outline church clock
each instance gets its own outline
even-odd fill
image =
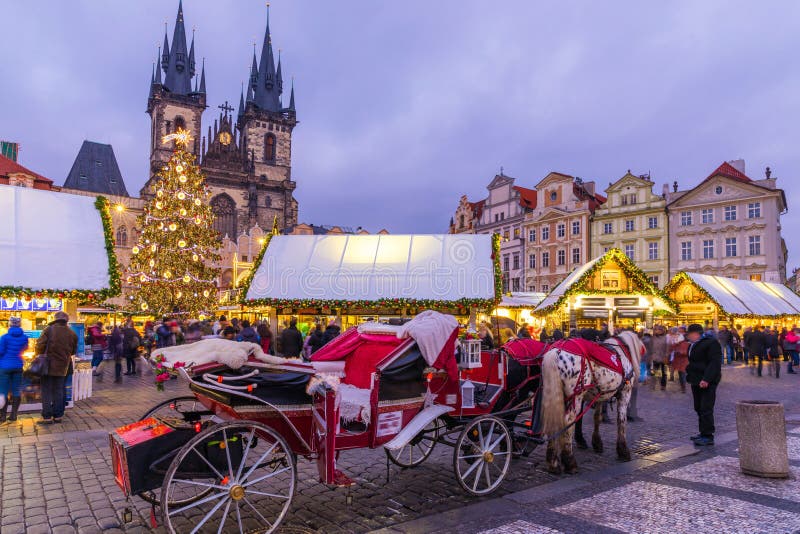
[[[227,146],[231,143],[232,139],[231,133],[227,132],[221,132],[218,137],[219,141],[222,145]]]

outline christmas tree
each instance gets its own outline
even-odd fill
[[[216,280],[219,271],[211,266],[220,259],[215,251],[218,246],[217,235],[212,226],[214,217],[208,202],[210,194],[199,167],[195,163],[195,156],[186,150],[191,137],[184,129],[164,137],[164,143],[175,140],[175,150],[169,161],[158,174],[159,180],[154,183],[154,197],[148,201],[137,223],[142,232],[137,243],[133,248],[127,279],[136,289],[131,298],[136,310],[147,314],[160,315],[183,312],[195,317],[201,311],[213,311],[217,301]]]

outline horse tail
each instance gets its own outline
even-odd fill
[[[552,436],[561,431],[565,424],[565,411],[563,387],[557,360],[558,350],[551,350],[544,355],[541,366],[542,380],[542,406],[543,432],[547,437]]]

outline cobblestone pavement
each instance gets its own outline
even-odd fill
[[[349,490],[329,488],[318,483],[315,463],[299,460],[297,492],[283,531],[365,532],[383,528],[413,532],[417,523],[425,525],[421,531],[434,531],[437,519],[447,514],[463,532],[524,532],[619,531],[641,522],[640,532],[665,526],[685,500],[699,499],[724,510],[733,507],[757,523],[769,512],[777,519],[781,513],[800,514],[800,504],[781,496],[781,486],[750,485],[738,478],[729,458],[735,457],[735,444],[721,445],[697,455],[668,461],[650,461],[679,445],[685,445],[687,436],[696,432],[696,418],[691,407],[691,395],[681,393],[676,382],[669,382],[667,392],[645,386],[639,392],[639,414],[645,421],[629,424],[629,443],[638,459],[628,464],[617,463],[612,446],[603,455],[578,450],[579,475],[559,478],[542,471],[544,450],[541,446],[529,458],[516,460],[500,491],[484,500],[467,497],[456,483],[452,470],[452,449],[439,445],[425,464],[410,471],[388,466],[382,450],[359,450],[342,452],[338,466],[358,484]],[[26,414],[15,424],[0,425],[0,472],[2,476],[0,500],[0,532],[150,532],[150,506],[136,497],[128,504],[113,479],[108,448],[108,431],[137,419],[150,407],[163,400],[188,393],[184,384],[170,380],[164,392],[157,392],[150,377],[124,377],[123,384],[114,384],[108,369],[90,399],[76,403],[59,426],[35,426],[35,414]],[[718,434],[735,430],[735,401],[746,399],[779,400],[785,403],[788,419],[800,426],[800,375],[757,378],[741,367],[725,367],[717,403]],[[593,499],[596,494],[610,503],[622,499],[624,511],[602,504],[603,518],[580,516],[581,499]],[[499,516],[494,504],[501,502],[506,507],[526,491],[537,498],[524,507],[516,504]],[[530,492],[566,484],[577,489],[550,498]],[[614,442],[615,427],[602,424],[602,434],[607,445]],[[127,505],[133,509],[133,522],[123,523],[122,511]],[[695,462],[702,468],[700,481],[693,470],[680,469]],[[459,515],[476,508],[483,511],[475,520]],[[598,481],[619,469],[619,473],[603,484],[585,482]],[[800,434],[790,435],[790,446],[797,448]],[[797,473],[800,463],[795,455],[792,464]],[[711,517],[713,510],[702,508]],[[533,515],[520,511],[537,510]]]

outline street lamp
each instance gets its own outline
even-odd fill
[[[122,204],[118,204],[115,206],[115,210],[118,212],[124,212],[125,210],[125,206]]]

